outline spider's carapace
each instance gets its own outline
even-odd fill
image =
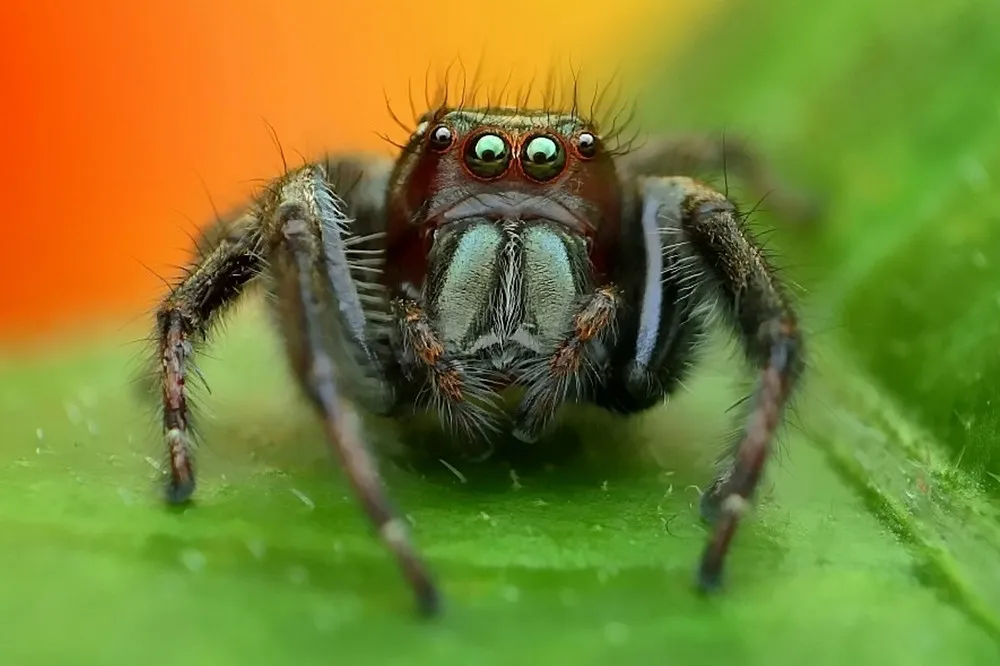
[[[598,275],[605,275],[610,257],[617,249],[623,195],[612,155],[602,147],[594,126],[571,114],[513,109],[440,109],[422,117],[398,161],[389,182],[387,207],[388,229],[386,281],[390,284],[423,284],[433,234],[444,225],[473,217],[490,216],[500,224],[505,219],[552,219],[587,239],[590,259]]]

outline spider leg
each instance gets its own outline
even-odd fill
[[[521,371],[521,381],[527,388],[515,415],[514,435],[523,441],[533,442],[552,420],[561,404],[567,401],[585,398],[589,389],[599,384],[603,371],[599,360],[603,355],[594,353],[592,343],[603,345],[613,342],[614,326],[622,304],[621,292],[617,286],[610,284],[595,289],[572,320],[572,329],[556,346],[552,355],[533,362]]]
[[[262,268],[258,219],[252,211],[232,221],[221,220],[211,227],[197,244],[199,257],[186,276],[161,303],[156,312],[157,373],[162,404],[162,419],[167,447],[169,473],[166,496],[168,502],[177,504],[187,502],[195,489],[195,481],[191,437],[191,417],[186,387],[186,380],[195,344],[204,342],[212,325],[223,310],[237,299]]]
[[[272,287],[283,310],[281,317],[295,368],[308,395],[322,417],[327,437],[368,517],[387,549],[392,553],[415,594],[420,610],[427,615],[438,611],[440,596],[431,576],[409,541],[405,524],[386,495],[373,456],[363,439],[359,420],[344,396],[349,385],[352,393],[357,389],[357,382],[369,379],[382,386],[377,374],[365,365],[368,354],[350,326],[357,288],[343,270],[348,267],[338,242],[345,219],[318,167],[306,167],[288,178],[274,200],[270,251]]]
[[[730,172],[743,181],[755,197],[766,197],[766,207],[772,209],[779,218],[804,226],[816,223],[821,211],[820,202],[810,195],[786,183],[746,140],[733,136],[719,138],[690,134],[677,136],[657,137],[619,158],[619,163],[628,174],[638,177],[652,177],[668,174],[699,178],[718,173],[727,178]]]
[[[747,234],[735,206],[720,193],[687,177],[642,179],[640,221],[649,251],[646,264],[647,286],[654,286],[643,299],[635,341],[635,351],[626,382],[636,394],[647,384],[653,355],[642,350],[655,350],[664,344],[665,313],[689,303],[718,304],[728,323],[737,332],[748,359],[758,371],[757,391],[740,440],[734,451],[728,468],[723,471],[703,498],[703,513],[714,520],[713,533],[704,551],[698,572],[698,586],[707,591],[719,586],[726,556],[739,522],[756,492],[787,402],[804,366],[804,349],[796,315],[785,290],[759,246]],[[678,288],[679,304],[663,303],[655,297],[662,285]]]

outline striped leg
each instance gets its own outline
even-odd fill
[[[308,166],[289,176],[266,205],[271,285],[282,314],[281,321],[295,371],[321,419],[332,451],[336,454],[362,508],[387,550],[393,555],[414,594],[421,613],[434,614],[439,610],[440,594],[428,570],[408,537],[406,524],[387,495],[378,472],[375,457],[366,444],[359,420],[345,397],[353,392],[375,403],[373,396],[387,391],[366,337],[366,322],[356,280],[350,274],[349,246],[345,242],[347,219],[321,168]]]
[[[189,267],[183,280],[174,287],[157,309],[155,337],[157,341],[156,372],[162,404],[163,429],[167,448],[168,473],[166,499],[170,504],[183,504],[189,501],[195,489],[191,412],[187,379],[195,371],[195,347],[207,341],[211,329],[221,318],[226,309],[241,297],[250,283],[255,280],[262,268],[259,220],[252,211],[232,219],[222,220],[207,229],[197,241],[197,260]]]
[[[692,350],[705,327],[708,312],[718,309],[740,338],[747,358],[759,373],[755,400],[742,436],[728,464],[703,499],[703,512],[714,521],[714,532],[704,552],[698,574],[698,586],[707,591],[720,585],[724,562],[739,521],[755,494],[787,401],[803,367],[803,347],[796,316],[783,287],[762,252],[745,231],[734,205],[719,193],[689,178],[648,178],[641,182],[641,205],[637,209],[638,220],[630,228],[642,233],[645,256],[638,311],[630,328],[635,335],[621,347],[629,358],[618,360],[623,371],[608,385],[603,403],[620,411],[637,411],[655,404],[679,382],[692,359]]]

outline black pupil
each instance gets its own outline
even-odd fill
[[[529,139],[520,158],[525,174],[530,178],[537,181],[548,181],[554,179],[562,173],[566,164],[566,157],[561,140],[557,137],[552,135],[535,135]]]
[[[510,164],[509,146],[503,136],[490,132],[485,132],[470,138],[466,144],[464,159],[466,165],[473,174],[483,179],[493,179],[502,176],[507,170]]]

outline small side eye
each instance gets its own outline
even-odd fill
[[[454,140],[454,133],[450,128],[444,125],[437,125],[431,132],[429,138],[429,145],[434,151],[442,152],[450,148]]]
[[[507,169],[510,163],[510,150],[506,139],[495,133],[484,133],[469,140],[466,146],[464,158],[467,166],[474,175],[484,179],[491,179],[500,177]]]
[[[582,132],[577,138],[577,151],[582,158],[588,159],[593,157],[597,154],[598,142],[596,136],[589,132]]]

